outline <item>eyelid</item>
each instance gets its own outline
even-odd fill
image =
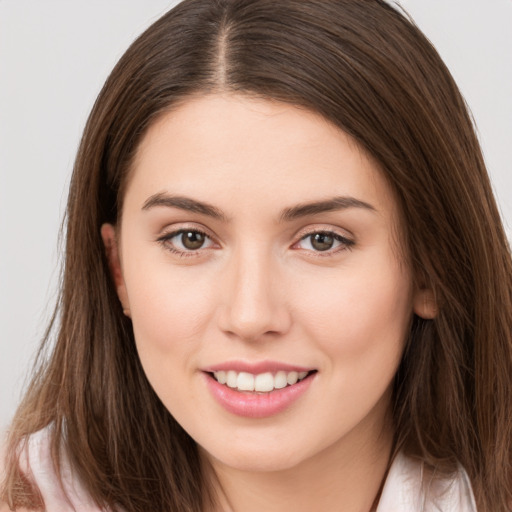
[[[160,229],[157,238],[169,237],[169,235],[175,235],[181,232],[192,231],[196,231],[204,235],[213,240],[216,240],[216,236],[212,234],[210,229],[207,228],[201,224],[191,222],[187,222],[179,223],[180,222],[165,226],[164,228]]]
[[[298,231],[296,235],[297,241],[301,240],[305,237],[312,234],[321,233],[327,233],[339,236],[340,237],[353,243],[355,243],[355,239],[354,235],[345,229],[344,229],[330,225],[324,225],[320,224],[320,225],[309,226]]]
[[[211,241],[212,245],[220,245],[208,230],[202,226],[195,224],[183,223],[185,224],[174,225],[168,226],[162,230],[155,240],[162,245],[165,249],[174,254],[183,257],[196,256],[203,252],[211,250],[213,246],[205,247],[201,247],[195,250],[184,250],[172,245],[170,242],[171,239],[183,233],[190,232],[196,232],[201,234]]]
[[[306,249],[302,249],[313,254],[317,257],[331,256],[336,253],[345,250],[351,250],[356,242],[353,235],[348,233],[344,230],[332,226],[327,226],[318,226],[308,227],[301,230],[296,235],[297,239],[292,246],[293,249],[303,240],[315,234],[325,234],[332,235],[337,241],[341,243],[341,247],[330,249],[323,251],[315,251]]]

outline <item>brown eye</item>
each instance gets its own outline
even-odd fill
[[[182,229],[163,236],[157,240],[164,246],[164,247],[174,253],[182,255],[194,255],[197,251],[210,248],[214,245],[210,237],[201,231],[193,229]]]
[[[203,233],[196,231],[183,231],[180,236],[181,236],[181,242],[184,248],[191,250],[196,250],[201,248],[205,244],[206,237]]]
[[[331,249],[333,246],[335,241],[334,237],[330,234],[326,233],[318,233],[311,235],[311,245],[315,250],[320,251],[325,251]]]
[[[298,248],[318,253],[323,252],[330,255],[344,249],[349,249],[353,246],[355,242],[334,232],[328,231],[317,231],[309,234],[305,236],[298,242],[297,246]]]

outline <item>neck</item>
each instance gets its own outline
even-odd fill
[[[390,420],[385,420],[377,425],[373,421],[365,435],[361,437],[361,429],[354,434],[350,433],[334,445],[293,467],[282,471],[260,472],[241,471],[227,466],[216,460],[208,460],[213,472],[214,489],[219,501],[213,512],[281,512],[291,510],[295,512],[309,512],[313,510],[321,510],[325,512],[372,512],[376,510],[379,495],[389,464],[393,438]]]

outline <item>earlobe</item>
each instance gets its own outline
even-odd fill
[[[424,319],[432,319],[436,317],[438,313],[438,307],[436,298],[434,293],[432,289],[428,288],[421,288],[415,291],[413,302],[413,310],[415,314]]]
[[[122,273],[119,253],[116,232],[114,225],[106,223],[101,226],[101,235],[105,249],[111,275],[116,287],[117,294],[123,308],[123,311],[126,316],[130,317],[130,310],[126,287]]]

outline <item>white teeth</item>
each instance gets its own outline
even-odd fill
[[[228,387],[235,388],[237,387],[237,372],[233,371],[229,371],[228,370],[227,375],[226,383]]]
[[[241,372],[238,374],[237,383],[237,388],[241,391],[254,391],[255,387],[254,388],[255,380],[255,379],[253,375],[245,372]]]
[[[284,388],[288,385],[293,385],[307,376],[309,372],[302,372],[290,371],[292,372],[279,371],[275,374],[268,372],[256,375],[251,374],[247,372],[238,372],[230,370],[228,371],[221,371],[213,372],[214,378],[221,384],[225,384],[231,388],[235,388],[241,391],[269,392],[275,389],[280,389]]]
[[[282,371],[278,371],[274,378],[275,382],[274,385],[276,389],[281,389],[287,386],[288,385],[287,380],[287,376],[286,372]]]
[[[298,372],[292,371],[287,374],[287,382],[290,386],[291,385],[295,384],[298,380]]]
[[[222,384],[226,384],[227,380],[227,376],[225,371],[218,371],[220,372],[216,372],[215,376],[218,382]]]
[[[272,374],[268,372],[269,373],[258,374],[255,379],[255,391],[260,392],[268,392],[273,390],[275,386],[274,382],[274,378]]]

